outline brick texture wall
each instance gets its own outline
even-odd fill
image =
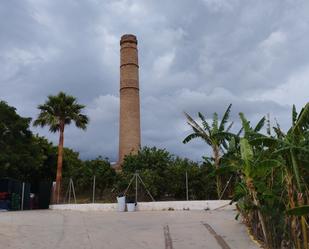
[[[140,111],[139,88],[138,60],[137,41],[136,37],[133,35],[125,35],[121,37],[120,46],[121,46],[120,53],[120,114],[119,147],[119,156],[118,167],[120,167],[125,155],[137,153],[141,146],[140,123]]]

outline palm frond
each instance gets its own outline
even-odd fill
[[[308,129],[309,127],[309,103],[307,103],[302,109],[297,119],[293,128],[294,133],[296,130],[299,133],[305,129]]]
[[[189,125],[193,128],[193,127],[201,133],[203,133],[204,132],[202,128],[200,126],[188,113],[184,112],[185,115],[187,119]]]
[[[80,112],[85,106],[77,103],[76,98],[70,95],[65,94],[64,92],[60,92],[58,95],[52,96],[54,95],[49,95],[47,100],[44,104],[37,106],[40,112],[37,118],[32,125],[39,126],[43,127],[47,125],[49,126],[51,132],[55,132],[59,131],[60,127],[64,125],[69,125],[73,120],[78,128],[85,129],[88,122],[88,117]]]
[[[285,137],[285,135],[283,131],[282,131],[280,126],[277,120],[275,118],[276,126],[277,127],[273,127],[274,130],[278,138],[281,139],[284,137]]]
[[[242,112],[240,112],[239,115],[242,122],[242,126],[245,133],[245,134],[251,132],[250,121],[247,120]]]
[[[224,140],[228,140],[232,138],[236,138],[238,136],[233,133],[229,132],[222,131],[224,132],[218,132],[215,134],[214,135],[215,138],[218,138],[223,141]]]
[[[223,116],[219,126],[219,130],[222,131],[224,130],[225,126],[225,125],[228,121],[232,105],[231,103],[226,110]]]
[[[192,140],[193,139],[200,137],[201,137],[199,133],[193,133],[189,135],[183,140],[184,145],[185,144]]]
[[[218,125],[218,114],[215,112],[213,115],[212,129],[213,133],[215,133],[219,130]]]
[[[296,107],[293,103],[292,112],[292,126],[294,126],[297,120],[297,118],[298,114],[296,110]]]
[[[288,153],[290,150],[290,146],[287,146],[283,147],[274,151],[273,152],[274,155],[281,154],[288,154]]]
[[[81,114],[79,114],[77,118],[74,118],[75,123],[76,127],[80,128],[84,130],[86,129],[88,122],[89,124],[89,120],[88,116]]]
[[[244,172],[246,176],[249,176],[251,172],[251,166],[250,168],[251,161],[253,158],[253,151],[251,146],[246,138],[241,138],[240,142],[240,146],[241,156],[242,159],[245,163]]]
[[[271,135],[271,129],[270,120],[270,116],[268,112],[267,116],[266,125],[267,125],[266,130],[268,135]]]
[[[264,116],[258,123],[254,129],[255,132],[259,132],[263,127],[265,123],[266,117]]]
[[[211,144],[212,142],[209,135],[206,132],[190,115],[185,112],[184,113],[186,117],[188,122],[187,122],[191,127],[194,132],[194,133],[191,134],[191,137],[189,134],[189,138],[185,138],[183,142],[186,143],[193,139],[194,138],[199,137],[204,140],[207,144]],[[197,134],[194,137],[192,134]]]
[[[238,132],[237,132],[236,136],[239,137],[241,133],[242,133],[244,128],[242,126]]]
[[[280,140],[270,137],[265,136],[256,138],[250,140],[250,144],[253,145],[264,145],[262,146],[272,147],[278,145],[280,142]]]
[[[229,126],[227,127],[226,132],[229,132],[232,127],[234,123],[235,122],[231,122]]]
[[[222,143],[222,147],[226,150],[228,150],[228,145],[226,140],[223,140]],[[221,147],[220,145],[220,147],[221,150],[224,154],[224,151]]]
[[[202,121],[202,124],[205,130],[206,130],[210,133],[209,134],[211,133],[211,129],[207,121],[202,113],[198,112],[198,115]]]

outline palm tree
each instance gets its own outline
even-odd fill
[[[80,113],[85,106],[78,104],[76,98],[72,96],[68,95],[63,92],[59,92],[59,94],[55,96],[50,95],[47,100],[43,105],[39,105],[38,108],[40,112],[37,118],[34,122],[34,126],[39,126],[43,127],[47,125],[51,133],[59,132],[58,157],[57,163],[56,184],[56,193],[57,197],[56,202],[59,203],[60,191],[60,186],[62,178],[63,147],[64,141],[64,132],[65,126],[70,124],[74,120],[76,127],[85,130],[89,120],[87,116]]]
[[[200,138],[206,142],[212,148],[214,164],[216,169],[219,169],[221,155],[220,151],[223,151],[223,147],[227,147],[226,144],[226,140],[231,137],[236,135],[229,132],[233,124],[233,121],[226,129],[225,126],[228,121],[231,108],[233,104],[230,104],[224,113],[221,121],[219,125],[218,114],[214,112],[213,116],[212,125],[210,126],[203,114],[199,112],[198,115],[202,122],[202,126],[195,121],[188,113],[184,112],[187,119],[187,123],[192,127],[193,132],[184,139],[183,142],[185,144],[192,140],[196,138]],[[220,198],[221,190],[221,183],[218,174],[216,178],[217,192],[218,198]]]

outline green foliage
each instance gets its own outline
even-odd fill
[[[186,200],[186,174],[187,172],[188,179],[189,199],[211,199],[215,198],[215,182],[213,178],[215,175],[215,168],[210,164],[199,165],[192,161],[173,156],[167,151],[163,149],[144,147],[135,155],[130,155],[125,157],[122,170],[120,182],[118,184],[119,191],[123,191],[127,186],[134,173],[138,172],[143,180],[147,188],[156,200]]]
[[[96,185],[100,192],[102,194],[104,190],[109,188],[113,188],[115,183],[116,183],[117,177],[116,173],[112,168],[110,164],[107,159],[103,159],[102,157],[99,157],[94,160],[90,160],[85,162],[85,169],[87,169],[85,178],[87,178],[87,176],[95,176],[97,184]]]
[[[133,175],[134,173],[138,172],[144,181],[146,186],[155,198],[164,197],[166,185],[165,172],[169,165],[172,159],[172,155],[165,150],[161,149],[144,147],[139,151],[137,155],[129,155],[124,158],[123,168],[123,176],[129,180]]]
[[[0,104],[0,177],[12,177],[21,180],[25,180],[29,181],[33,179],[33,177],[38,177],[42,176],[42,168],[47,156],[41,145],[46,145],[46,140],[38,137],[34,137],[29,128],[29,125],[32,119],[20,117],[16,112],[15,108],[8,106],[5,102],[1,101]]]
[[[129,155],[124,158],[124,163],[122,168],[123,172],[129,172],[134,173],[137,171],[141,171],[145,169],[150,169],[154,171],[161,172],[167,167],[172,158],[172,156],[169,152],[164,149],[158,149],[155,147],[150,148],[148,147],[143,147],[138,153],[137,155]]]
[[[186,173],[188,177],[188,183],[189,195],[191,200],[193,199],[197,200],[202,199],[206,199],[208,191],[206,190],[208,182],[207,181],[204,167],[198,165],[198,164],[191,161],[187,159],[182,159],[178,157],[171,162],[166,171],[166,175],[165,177],[167,185],[168,195],[176,199],[186,199],[186,184],[185,186],[186,178]],[[212,186],[215,187],[214,183]]]
[[[309,215],[309,205],[304,205],[306,206],[302,206],[294,208],[287,210],[287,214],[290,215],[300,216]]]
[[[251,165],[253,158],[253,152],[252,148],[249,143],[247,139],[245,138],[241,138],[240,143],[241,158],[244,162],[243,172],[246,176],[250,177],[251,173]]]
[[[116,173],[112,167],[107,159],[108,158],[104,159],[100,156],[93,160],[89,160],[83,161],[78,158],[78,153],[68,149],[65,149],[64,154],[65,161],[64,162],[64,176],[66,180],[72,177],[76,190],[79,195],[86,195],[89,200],[92,195],[92,190],[94,178],[95,176],[96,186],[96,198],[103,198],[104,191],[107,189],[112,189],[116,183],[117,179]]]
[[[79,157],[79,153],[74,151],[74,150],[68,148],[64,148],[63,155],[64,160],[63,161],[63,177],[68,178],[70,177],[75,178],[79,177],[82,169],[84,168],[84,163]]]

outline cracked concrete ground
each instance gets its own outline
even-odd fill
[[[39,211],[7,212],[0,212],[0,242],[1,248],[20,249],[74,249],[178,249],[255,249],[259,247],[250,240],[244,225],[234,219],[236,213],[232,210],[210,211],[161,211],[126,213],[91,211],[87,212],[71,211],[41,210]]]

